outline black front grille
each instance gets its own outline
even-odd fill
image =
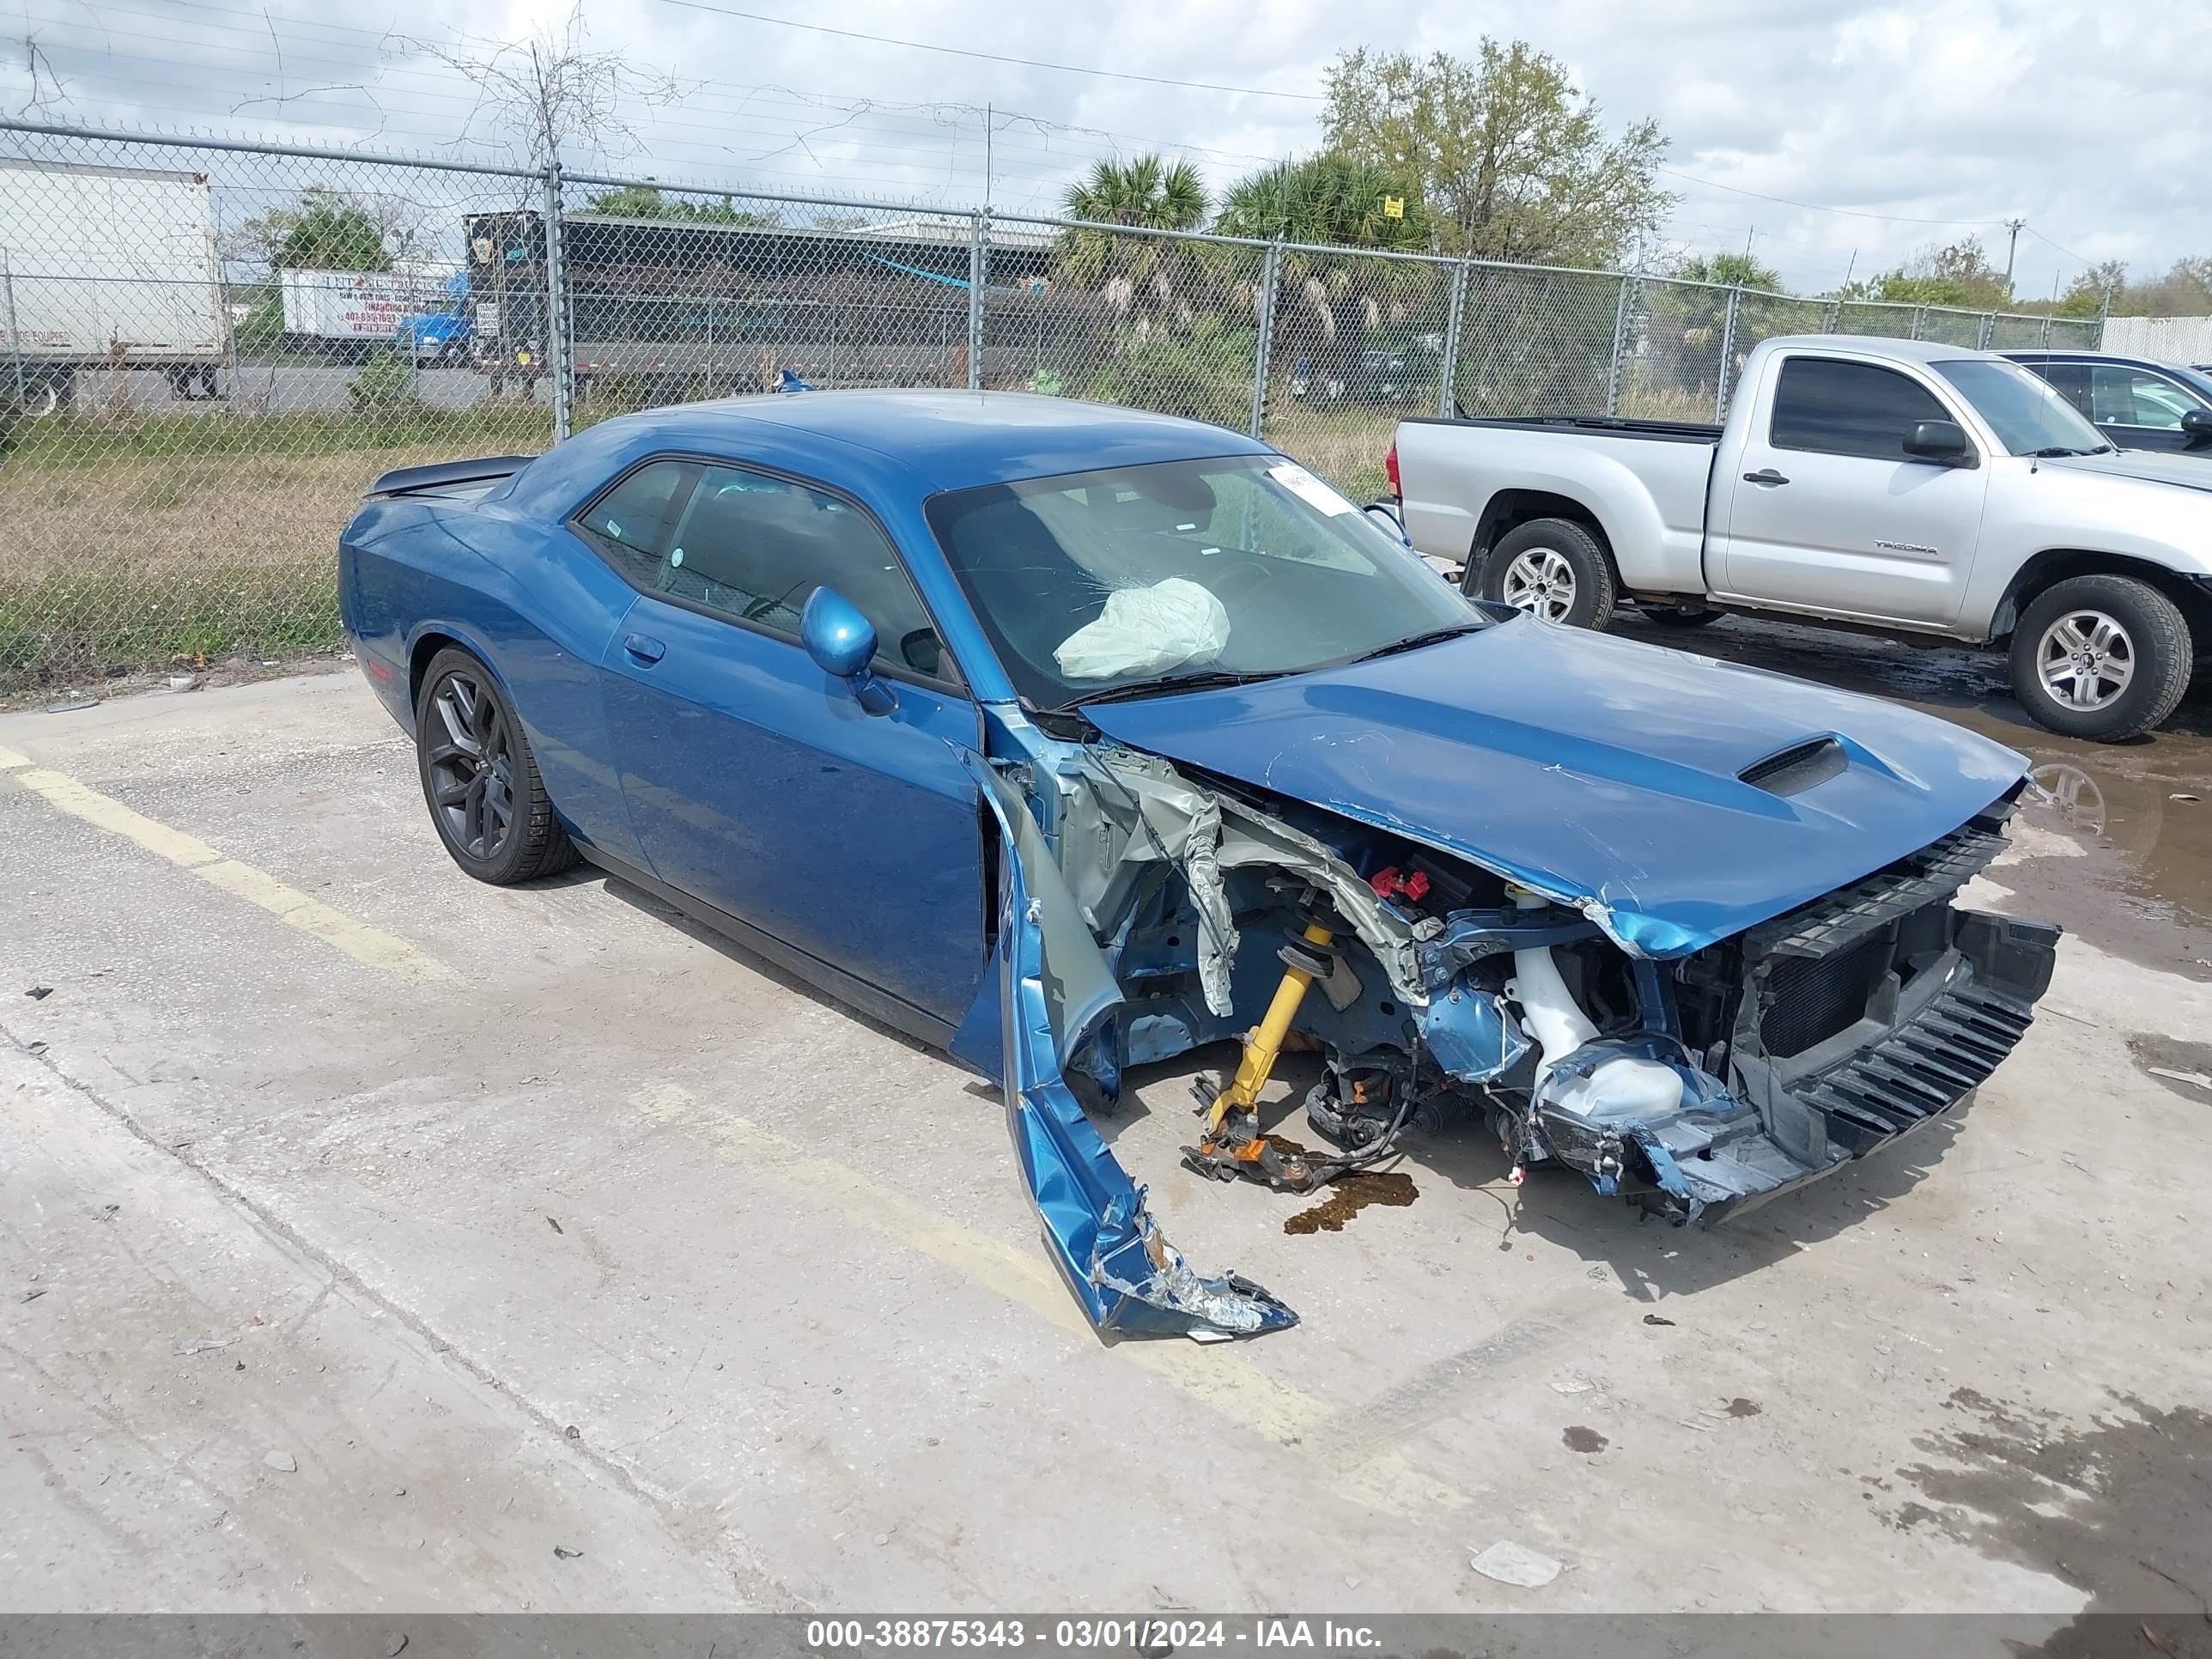
[[[1863,1017],[1870,996],[1888,970],[1894,940],[1886,930],[1845,950],[1825,957],[1783,958],[1776,963],[1765,988],[1766,1009],[1760,1024],[1761,1042],[1770,1055],[1781,1059],[1791,1058],[1842,1032]]]

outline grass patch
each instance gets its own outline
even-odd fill
[[[1386,494],[1389,487],[1383,464],[1402,415],[1434,412],[1429,408],[1323,407],[1272,400],[1263,428],[1264,441],[1329,481],[1357,502],[1364,504]]]
[[[405,443],[373,444],[373,423],[305,416],[295,426],[328,430],[331,447],[312,449],[290,420],[226,422],[223,417],[185,416],[168,424],[223,434],[226,444],[197,448],[176,442],[177,432],[62,456],[21,445],[0,462],[0,689],[20,689],[161,667],[198,655],[283,654],[331,646],[340,637],[334,573],[337,535],[375,475],[394,467],[544,444],[550,433],[488,432],[479,419],[458,441],[428,441],[423,426],[404,428]],[[258,449],[237,446],[234,428],[280,441]]]
[[[395,449],[435,450],[447,459],[508,451],[535,453],[551,444],[550,412],[516,402],[444,411],[417,406],[380,407],[357,412],[256,416],[227,411],[160,416],[76,410],[14,427],[7,468],[97,467],[137,459],[201,459],[224,457],[307,457]]]

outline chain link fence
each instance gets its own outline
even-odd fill
[[[1394,424],[1407,414],[1610,413],[1709,422],[1721,417],[1748,351],[1778,333],[1891,333],[1968,345],[2095,344],[2096,322],[1800,299],[1636,276],[1435,258],[858,201],[697,191],[638,180],[0,122],[0,693],[228,659],[294,656],[337,641],[334,540],[372,478],[390,468],[477,454],[535,452],[600,418],[675,402],[805,386],[1019,389],[1152,409],[1254,432],[1364,500],[1380,492]]]

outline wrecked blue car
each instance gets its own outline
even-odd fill
[[[460,868],[489,883],[522,882],[585,858],[1001,1084],[1018,1165],[1071,1289],[1102,1330],[1249,1334],[1294,1323],[1293,1312],[1252,1281],[1187,1265],[1096,1131],[1131,1065],[1241,1041],[1236,1071],[1201,1085],[1186,1162],[1205,1175],[1304,1191],[1391,1156],[1451,1114],[1474,1115],[1522,1170],[1553,1164],[1670,1218],[1715,1218],[1821,1176],[1954,1109],[2018,1042],[2052,971],[2057,929],[1955,906],[1957,890],[2001,850],[2023,757],[1948,724],[1880,702],[1480,605],[1305,469],[1241,434],[1187,421],[1017,394],[799,392],[609,419],[544,454],[408,469],[379,479],[340,543],[343,614],[369,682],[416,742],[430,816]],[[1325,1154],[1262,1133],[1261,1094],[1286,1042],[1321,1054],[1304,1111]]]

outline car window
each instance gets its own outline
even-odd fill
[[[673,520],[697,468],[691,463],[664,461],[647,464],[628,475],[583,511],[575,520],[610,561],[633,580],[650,586],[661,566]]]
[[[2094,419],[2091,387],[2090,366],[2085,363],[2053,361],[2028,365],[2033,371],[2054,387],[2084,416]]]
[[[876,628],[878,665],[953,683],[957,678],[928,614],[890,541],[863,511],[838,497],[787,480],[735,468],[707,465],[684,506],[653,584],[659,592],[795,638],[805,604],[817,586],[830,586],[858,607]]]
[[[1875,365],[1795,356],[1783,362],[1771,424],[1771,442],[1778,447],[1891,460],[1907,459],[1904,444],[1917,421],[1951,418],[1934,395],[1899,373]]]
[[[2092,378],[2093,418],[2100,422],[2179,429],[2183,415],[2198,403],[2179,386],[2156,374],[2117,365],[2096,365]]]

